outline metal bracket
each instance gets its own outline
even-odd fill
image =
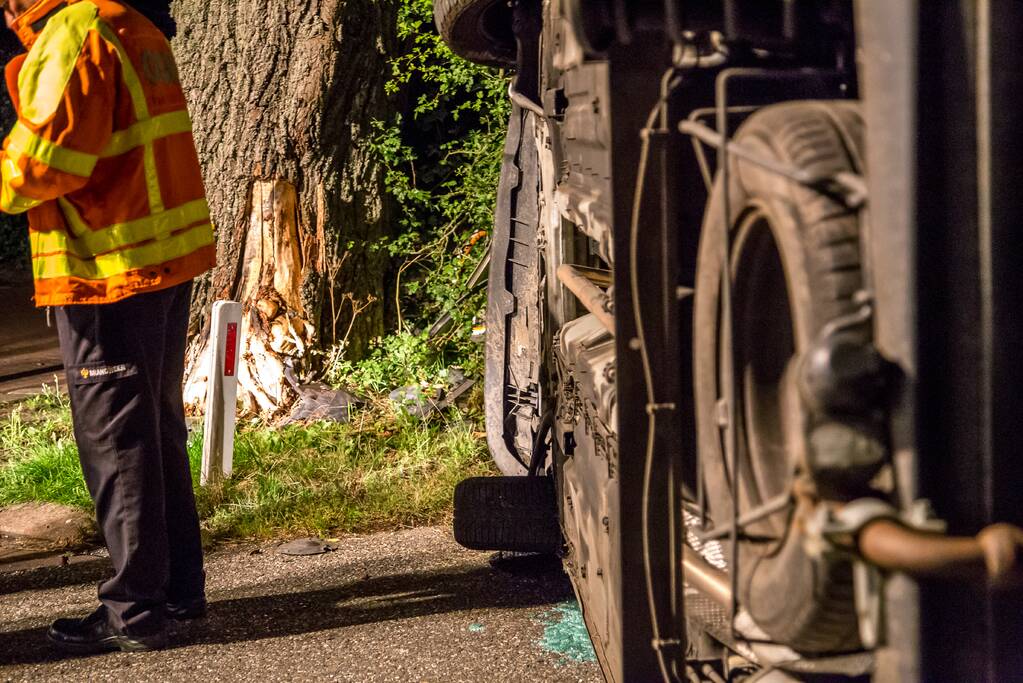
[[[854,594],[861,644],[871,650],[884,640],[884,626],[883,575],[880,569],[860,556],[855,548],[855,539],[866,526],[880,520],[890,520],[920,531],[942,533],[945,529],[945,523],[935,517],[929,500],[917,500],[905,514],[888,502],[873,498],[862,498],[837,508],[820,504],[807,521],[803,547],[812,558],[831,553],[847,554],[853,558]]]

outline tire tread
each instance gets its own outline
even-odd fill
[[[434,0],[434,18],[438,30],[445,42],[458,55],[470,61],[493,66],[506,66],[514,64],[516,60],[516,45],[513,37],[498,39],[486,34],[481,25],[484,16],[490,11],[504,11],[506,4],[501,0]],[[509,13],[507,24],[510,32],[511,17]]]
[[[553,481],[548,477],[505,477],[474,477],[463,481],[455,489],[455,510],[453,523],[455,540],[464,547],[475,550],[555,553],[563,546]]]

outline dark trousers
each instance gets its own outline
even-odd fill
[[[202,597],[205,580],[199,524],[186,448],[187,435],[182,396],[182,386],[191,282],[167,289],[138,295],[113,304],[65,306],[56,310],[60,344],[68,380],[75,434],[84,474],[116,575],[99,586],[99,597],[114,628],[141,635],[164,626],[164,604]]]

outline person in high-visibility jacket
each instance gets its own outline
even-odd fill
[[[85,619],[57,619],[47,634],[61,648],[75,652],[148,650],[165,646],[167,618],[195,618],[206,614],[205,583],[199,527],[185,445],[187,436],[181,390],[192,280],[215,264],[214,236],[189,115],[171,48],[163,34],[146,18],[119,0],[1,0],[7,22],[28,50],[8,64],[5,77],[18,117],[0,152],[0,210],[28,215],[36,305],[55,310],[82,467],[116,574],[99,588],[100,608]]]

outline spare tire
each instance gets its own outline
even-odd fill
[[[723,383],[720,359],[730,352],[735,360],[738,515],[785,496],[805,461],[807,418],[794,380],[797,361],[825,326],[857,310],[856,294],[864,285],[860,246],[860,215],[835,199],[752,164],[733,158],[727,194],[719,179],[708,206],[701,238],[695,299],[694,372],[700,455],[711,517],[718,528],[731,520],[733,472],[725,457],[718,420]],[[849,559],[826,554],[812,558],[805,550],[796,511],[788,506],[746,529],[739,542],[737,575],[740,601],[770,638],[807,654],[846,651],[860,647]],[[754,113],[739,130],[736,141],[760,156],[822,176],[843,172],[862,173],[863,125],[856,102],[786,102]],[[733,334],[729,350],[722,330],[721,293],[724,235],[731,234],[730,260]],[[729,203],[731,225],[724,225],[724,201]]]
[[[515,65],[516,61],[516,42],[513,27],[513,11],[508,0],[435,0],[434,7],[435,23],[440,34],[452,51],[471,62],[500,67]]]

